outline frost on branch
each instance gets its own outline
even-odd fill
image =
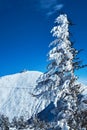
[[[69,22],[67,18],[67,17],[66,13],[65,15],[60,15],[55,21],[55,23],[59,24],[59,26],[55,26],[51,31],[52,34],[53,32],[53,36],[58,37],[56,38],[64,39],[68,37],[69,37],[68,26],[69,26]]]

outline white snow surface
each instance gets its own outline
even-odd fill
[[[82,88],[80,89],[82,89],[82,93],[83,97],[82,96],[80,107],[80,111],[87,111],[87,85],[82,84]]]
[[[24,72],[11,75],[5,76],[0,78],[0,114],[3,114],[9,117],[11,121],[15,116],[18,117],[23,116],[27,119],[31,117],[35,112],[36,114],[36,111],[40,112],[43,108],[44,110],[44,105],[40,105],[39,109],[38,110],[35,108],[39,108],[37,107],[40,102],[37,98],[32,95],[34,89],[36,85],[36,81],[38,78],[42,73],[37,71],[28,71]]]
[[[49,99],[37,98],[36,97],[32,95],[36,86],[36,81],[42,73],[37,71],[27,71],[25,72],[19,73],[11,75],[1,77],[0,80],[0,114],[3,114],[9,117],[10,121],[15,117],[17,117],[24,116],[26,120],[27,119],[31,118],[31,116],[41,111],[47,106],[49,105],[50,101]],[[82,100],[87,100],[87,87],[83,85],[83,87],[85,91],[83,93],[84,96]],[[83,104],[83,101],[82,101],[80,110],[81,109],[87,109],[87,104]],[[56,98],[55,101],[57,98],[56,96]]]

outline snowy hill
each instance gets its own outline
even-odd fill
[[[26,116],[24,117],[29,118],[37,111],[35,110],[40,111],[44,108],[43,104],[38,110],[36,109],[39,103],[40,103],[39,100],[38,100],[34,97],[32,95],[34,89],[36,84],[36,81],[41,74],[41,72],[33,71],[27,71],[25,72],[19,73],[7,76],[1,77],[0,80],[0,113],[4,114],[10,118],[10,120],[15,116]]]
[[[27,119],[30,119],[32,115],[36,113],[40,113],[40,117],[44,118],[47,114],[47,112],[50,108],[50,111],[54,109],[52,106],[52,104],[49,108],[50,101],[49,99],[45,100],[40,98],[39,99],[33,96],[32,94],[36,85],[36,81],[41,74],[42,74],[41,72],[33,71],[26,71],[24,72],[15,74],[6,76],[0,78],[0,113],[5,115],[9,117],[11,121],[15,116],[18,117],[23,116]],[[83,93],[83,95],[85,95],[83,99],[86,100],[87,90],[83,84],[83,88],[86,90]],[[46,118],[48,121],[48,118],[52,117],[53,120],[54,118],[54,117],[52,113],[49,114],[51,115],[47,118]],[[85,103],[85,106],[82,102],[81,107],[82,109],[83,105],[86,109],[87,107]],[[44,117],[42,115],[44,112]]]

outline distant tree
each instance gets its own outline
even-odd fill
[[[10,124],[11,129],[12,128],[16,128],[18,130],[22,129],[21,130],[28,128],[27,127],[26,121],[25,121],[23,116],[22,116],[18,118],[16,117],[15,116]]]
[[[82,126],[81,119],[81,114],[79,110],[79,105],[80,103],[78,98],[81,93],[80,88],[81,86],[82,85],[77,83],[77,78],[74,73],[75,71],[86,66],[87,65],[81,65],[81,62],[77,56],[80,51],[76,50],[73,46],[73,44],[70,40],[70,36],[69,25],[71,25],[71,23],[68,19],[66,14],[61,14],[55,21],[56,24],[51,31],[52,34],[53,32],[53,37],[57,37],[56,38],[49,46],[53,49],[51,49],[48,54],[49,63],[47,67],[48,71],[40,76],[40,77],[37,82],[37,88],[36,86],[37,95],[35,96],[46,99],[54,102],[57,108],[59,109],[59,101],[61,105],[61,108],[57,116],[58,125],[64,130],[63,127],[70,127],[70,130],[81,130]],[[60,120],[59,117],[61,113],[62,118]],[[62,127],[61,124],[62,123],[63,125]]]
[[[3,115],[0,115],[0,129],[3,130],[9,130],[10,123],[9,122],[9,118]]]

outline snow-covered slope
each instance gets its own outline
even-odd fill
[[[26,71],[24,72],[15,74],[6,76],[0,78],[0,114],[3,114],[9,117],[11,121],[15,116],[18,117],[23,116],[27,119],[31,118],[32,115],[36,113],[38,113],[45,109],[50,103],[50,101],[49,99],[43,100],[45,99],[39,98],[39,99],[32,95],[36,86],[36,81],[41,74],[42,74],[41,72],[33,71]],[[86,94],[87,96],[87,89],[84,88],[86,88],[83,84],[83,88],[86,90],[83,92],[84,97],[87,97]],[[87,108],[86,106],[85,108]],[[83,107],[83,104],[82,105]]]
[[[6,115],[10,118],[10,120],[15,116],[25,116],[26,118],[30,118],[36,111],[38,109],[36,109],[39,103],[40,103],[39,100],[32,96],[33,91],[36,85],[36,81],[41,74],[41,72],[33,71],[27,71],[25,72],[19,73],[7,76],[1,77],[0,80],[0,113],[2,113]],[[43,104],[38,111],[40,111],[44,108]]]

